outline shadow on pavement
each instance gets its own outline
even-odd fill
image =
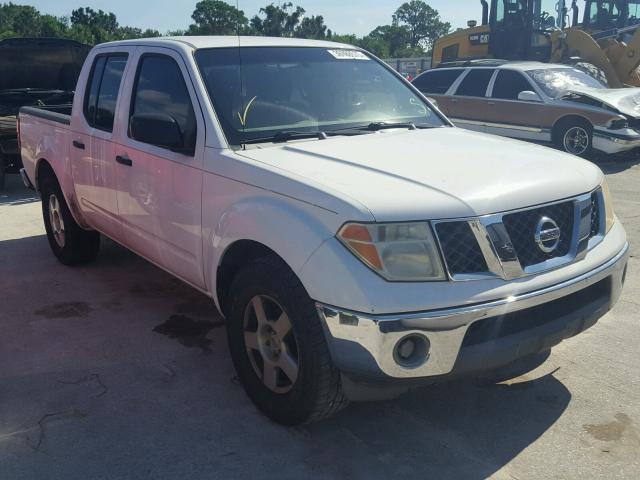
[[[7,174],[6,179],[6,184],[4,189],[0,191],[0,205],[20,205],[28,203],[36,202],[40,200],[39,196],[35,191],[27,189],[23,184],[19,175],[11,174]]]

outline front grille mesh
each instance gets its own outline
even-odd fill
[[[436,230],[440,241],[449,272],[453,275],[470,274],[487,272],[488,268],[486,262],[475,237],[469,225],[466,221],[456,221],[452,222],[446,222],[437,224]]]
[[[600,233],[600,198],[598,192],[593,192],[591,196],[591,225],[590,234],[589,238],[593,238]]]
[[[545,206],[511,214],[505,215],[503,221],[522,267],[524,268],[541,263],[552,258],[561,257],[568,254],[571,247],[572,235],[574,223],[574,202],[569,201],[561,203]],[[535,233],[537,225],[541,218],[546,216],[554,220],[560,229],[561,234],[558,246],[553,252],[545,253],[539,248],[535,241]]]

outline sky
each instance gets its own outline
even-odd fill
[[[99,9],[115,13],[120,24],[135,27],[156,29],[163,33],[168,30],[185,29],[191,21],[190,16],[198,0],[16,0],[12,2],[18,4],[33,5],[43,13],[49,13],[58,16],[69,15],[73,9],[83,6]],[[365,35],[379,25],[389,24],[393,13],[405,0],[289,0],[296,5],[304,7],[308,15],[324,15],[326,25],[335,32],[340,34],[355,33],[359,36]],[[479,0],[427,0],[428,4],[439,11],[442,19],[451,23],[453,27],[464,27],[468,19],[480,20],[481,8]],[[249,19],[258,12],[260,8],[272,2],[283,3],[276,0],[238,0],[240,8]]]

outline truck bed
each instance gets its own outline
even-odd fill
[[[70,124],[72,105],[62,105],[38,107],[20,107],[20,114],[25,114],[68,125]]]

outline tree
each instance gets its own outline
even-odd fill
[[[324,23],[324,18],[320,15],[318,16],[304,17],[295,30],[295,35],[297,38],[316,39],[324,39],[331,36],[331,32]]]
[[[261,8],[259,12],[264,18],[258,15],[254,16],[251,20],[250,24],[254,32],[260,35],[279,37],[293,37],[297,27],[301,20],[305,12],[304,8],[297,6],[293,10],[293,4],[290,2],[279,5],[271,4]]]
[[[414,48],[421,47],[430,48],[437,39],[448,32],[451,28],[450,23],[441,21],[438,11],[434,9],[421,0],[412,0],[401,5],[393,15],[393,26],[405,27],[409,35],[408,39],[410,47]]]
[[[223,1],[217,0],[202,0],[197,3],[191,18],[196,22],[189,27],[188,33],[194,35],[230,35],[246,31],[248,26],[248,20],[243,11]]]
[[[118,38],[118,23],[115,14],[111,13],[107,13],[101,10],[95,11],[89,7],[73,10],[70,18],[71,22],[72,35],[80,37],[84,41],[91,44],[95,44],[113,40]]]
[[[400,56],[399,52],[407,48],[409,44],[409,39],[410,35],[408,30],[404,26],[390,25],[383,25],[376,28],[367,36],[371,41],[376,40],[378,44],[383,43],[387,45],[388,51],[388,55],[394,57]]]

